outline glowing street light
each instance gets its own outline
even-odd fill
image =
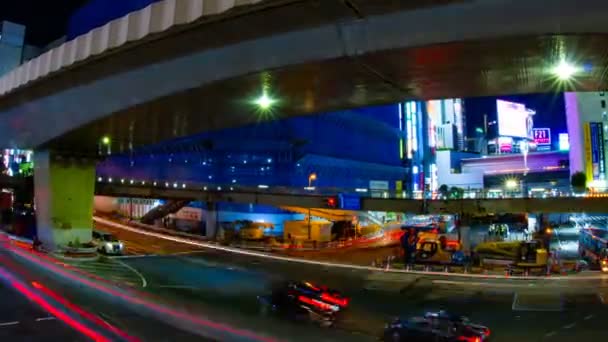
[[[111,140],[109,136],[103,136],[101,140],[102,144],[107,146],[108,145],[111,143]]]
[[[505,183],[505,187],[508,189],[515,189],[518,185],[518,184],[517,180],[513,179],[507,179]]]
[[[579,68],[571,63],[567,62],[567,61],[562,59],[553,69],[552,71],[555,76],[560,80],[565,81],[570,80],[579,70]]]
[[[317,180],[317,174],[315,173],[311,173],[308,178],[308,187],[311,188],[312,186],[312,182],[316,180]]]
[[[271,98],[265,91],[262,95],[255,100],[255,103],[261,110],[266,111],[270,110],[272,106],[276,103],[276,99]]]

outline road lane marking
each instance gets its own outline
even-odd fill
[[[517,311],[517,303],[518,299],[518,295],[517,291],[514,295],[512,305],[512,311]]]
[[[576,326],[576,322],[569,324],[562,327],[564,329],[570,329]]]
[[[585,317],[584,316],[584,320],[589,320],[593,318],[595,316],[593,315],[589,315]]]
[[[525,294],[523,295],[524,297],[523,303],[520,302],[521,300],[519,293],[515,292],[513,298],[512,307],[512,311],[552,312],[558,312],[563,311],[563,303],[561,298],[557,299],[558,298],[549,298],[549,302],[533,303],[526,303]]]
[[[131,266],[119,260],[116,260],[116,262],[120,264],[130,270],[141,278],[142,286],[143,288],[147,287],[147,281],[146,279],[138,270]]]
[[[113,256],[106,257],[111,260],[118,259],[129,259],[134,258],[153,257],[158,257],[162,255],[154,254],[134,254],[132,255]]]
[[[557,332],[555,331],[551,331],[553,332],[550,332],[546,334],[545,333],[545,337],[551,337],[557,334]]]
[[[34,321],[41,322],[39,321],[44,321],[55,320],[55,317],[49,316],[51,317],[46,317],[38,318]]]
[[[486,282],[473,282],[461,281],[439,280],[433,280],[432,283],[437,284],[461,285],[470,286],[479,286],[500,287],[523,288],[529,288],[537,286],[533,284],[506,284]]]
[[[20,324],[20,322],[18,321],[12,321],[10,322],[6,322],[0,323],[0,326],[10,326]]]
[[[153,287],[161,288],[174,289],[187,289],[196,290],[201,289],[200,287],[185,285],[154,285]]]

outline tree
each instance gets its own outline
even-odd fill
[[[585,173],[580,171],[579,171],[572,174],[571,179],[571,185],[572,187],[575,192],[584,192],[586,188],[587,178]]]
[[[464,189],[457,187],[453,186],[452,188],[451,186],[449,193],[449,197],[452,199],[462,199],[464,194]]]
[[[442,184],[438,189],[438,192],[441,199],[447,199],[449,195],[449,188],[446,184]]]

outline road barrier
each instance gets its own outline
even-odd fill
[[[260,241],[243,241],[236,243],[230,243],[231,247],[248,249],[252,249],[270,251],[284,251],[288,250],[309,251],[335,250],[354,247],[358,248],[377,247],[387,246],[397,244],[402,234],[402,230],[397,229],[384,232],[379,232],[353,239],[341,241],[318,242],[315,247],[313,242],[301,242],[291,243],[287,242],[274,244]],[[210,242],[207,238],[200,235],[192,234],[169,229],[146,224],[132,220],[121,218],[118,220],[129,226],[133,226],[172,236],[182,237],[201,241]]]

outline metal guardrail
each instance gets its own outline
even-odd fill
[[[526,191],[515,189],[464,189],[460,188],[449,190],[446,194],[438,191],[430,192],[415,192],[410,194],[403,191],[385,190],[378,190],[357,188],[323,187],[304,187],[300,188],[284,186],[271,186],[262,184],[255,186],[249,186],[233,184],[223,184],[185,181],[150,180],[114,177],[110,176],[98,176],[97,182],[101,184],[114,184],[144,188],[173,189],[178,190],[183,189],[216,192],[238,192],[295,195],[320,196],[334,196],[339,194],[356,196],[362,198],[426,200],[489,199],[549,198],[596,197],[608,198],[608,188],[595,188],[590,191],[579,192],[569,187],[547,188],[531,188]]]

